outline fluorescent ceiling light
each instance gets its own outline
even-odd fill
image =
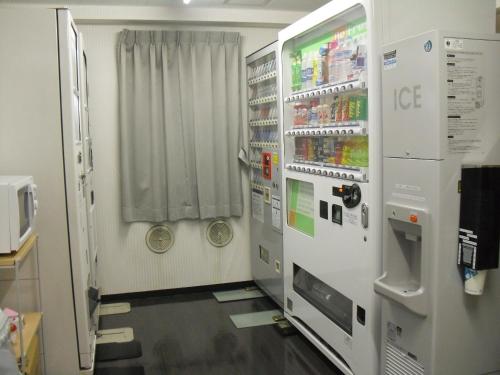
[[[191,0],[183,0],[183,3],[187,5],[188,4],[189,4]]]

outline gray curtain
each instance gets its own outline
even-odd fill
[[[151,222],[174,221],[181,219],[225,217],[243,215],[240,167],[238,157],[242,144],[240,94],[240,33],[172,31],[137,31],[125,30],[120,33],[118,48],[121,166],[122,217],[127,222],[144,221]]]

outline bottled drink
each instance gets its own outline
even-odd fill
[[[357,107],[358,101],[358,97],[356,96],[350,96],[349,99],[348,118],[347,120],[351,121],[356,119]]]
[[[336,95],[333,97],[333,101],[330,107],[330,122],[333,122],[337,121],[337,112],[338,110],[340,97],[337,95]]]
[[[301,64],[301,88],[303,89],[307,89],[307,85],[308,67],[308,56],[309,55],[306,54],[302,55]]]
[[[342,98],[342,102],[341,117],[340,121],[348,121],[349,119],[349,105],[350,101],[348,96],[343,96]]]
[[[363,39],[358,39],[357,42],[355,63],[353,65],[354,74],[354,78],[359,78],[361,74],[365,71],[366,67],[366,63],[367,55],[366,45]]]
[[[311,82],[311,88],[317,86],[317,83],[319,71],[319,62],[320,58],[319,57],[319,53],[317,53],[311,52],[312,60],[312,64],[313,72]]]
[[[295,70],[296,84],[295,91],[297,91],[301,90],[302,86],[302,75],[301,71],[302,67],[302,60],[301,53],[299,50],[296,54],[295,59]]]
[[[307,143],[307,156],[306,160],[309,161],[314,161],[315,157],[315,152],[314,148],[313,139],[311,138],[305,138],[305,139]]]
[[[361,167],[368,167],[368,162],[369,158],[368,151],[369,151],[368,144],[368,138],[369,137],[365,136],[361,138],[360,146],[359,165]]]
[[[340,165],[342,164],[343,156],[343,142],[339,139],[337,139],[335,145],[335,164]]]
[[[307,62],[306,67],[307,65],[307,69],[306,80],[307,78],[306,85],[306,89],[309,90],[313,88],[312,80],[313,78],[313,56],[311,52],[310,51],[307,55],[307,59],[306,60]]]
[[[309,113],[308,107],[304,104],[302,106],[301,112],[301,116],[300,125],[303,126],[307,125],[308,121],[308,117]]]
[[[353,137],[351,140],[351,144],[350,165],[355,166],[360,166],[361,162],[361,154],[362,142],[361,137]]]
[[[293,123],[294,127],[300,125],[300,120],[301,112],[300,114],[301,109],[300,102],[296,102],[294,105],[293,112]]]
[[[318,122],[319,126],[322,126],[324,124],[324,120],[323,105],[325,101],[325,97],[321,97],[319,101],[318,110]]]
[[[327,61],[328,51],[328,45],[322,45],[319,50],[318,57],[318,70],[316,84],[318,86],[320,86],[328,82],[328,65]]]
[[[338,45],[338,41],[335,36],[334,40],[330,42],[330,43],[328,47],[328,82],[330,83],[334,83],[339,80],[338,79],[336,75],[338,71],[337,63],[336,60]]]
[[[318,126],[318,107],[317,102],[314,101],[310,104],[312,104],[311,109],[311,115],[309,123],[309,126],[314,126],[314,127]]]
[[[342,65],[343,67],[344,53],[343,46],[339,41],[337,47],[335,50],[334,58],[333,75],[335,79],[335,82],[338,82],[345,81],[345,77],[343,76]]]
[[[324,137],[324,147],[323,145],[324,153],[324,162],[334,164],[335,162],[335,142],[334,138],[330,137]]]
[[[338,100],[338,104],[336,108],[335,117],[335,121],[338,122],[342,121],[342,114],[343,110],[344,102],[345,101],[343,96],[337,96]]]
[[[365,95],[358,95],[356,99],[356,114],[355,119],[364,121],[367,120],[368,114],[367,101],[368,103],[367,96]]]
[[[328,50],[328,81],[331,85],[332,84],[336,81],[336,77],[334,76],[335,66],[335,54],[337,46],[337,41],[335,38],[333,41],[329,43]]]
[[[353,79],[353,62],[354,46],[353,41],[351,37],[348,37],[345,43],[345,45],[343,53],[344,55],[342,71],[343,80],[345,81],[349,81]]]
[[[343,142],[342,155],[341,164],[345,166],[353,165],[352,164],[351,155],[352,145],[352,141],[349,137]]]

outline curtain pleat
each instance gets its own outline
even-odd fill
[[[240,168],[238,157],[242,146],[240,80],[240,38],[238,33],[173,31],[139,31],[125,30],[120,33],[117,52],[119,76],[122,216],[126,222],[144,221],[151,222],[173,221],[187,219],[241,216],[243,211]]]

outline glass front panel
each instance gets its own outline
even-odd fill
[[[363,181],[367,181],[368,155],[369,142],[368,137],[367,36],[366,18],[362,6],[356,6],[332,20],[285,43],[283,51],[283,73],[285,156],[286,168],[299,172],[315,174],[325,176]]]
[[[274,51],[252,62],[247,65],[248,89],[248,97],[250,153],[249,157],[252,170],[251,175],[251,180],[253,188],[257,193],[270,193],[272,184],[272,161],[265,158],[272,158],[279,153],[279,144],[277,98],[277,84],[276,55]]]

